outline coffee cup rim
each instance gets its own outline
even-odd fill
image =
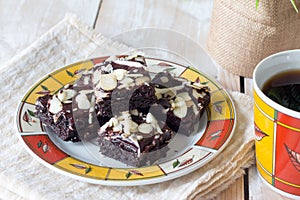
[[[299,53],[300,55],[300,49],[297,49],[293,50],[289,50],[276,53],[269,56],[260,61],[256,66],[253,72],[253,86],[254,90],[260,98],[262,98],[264,102],[276,110],[287,115],[298,118],[300,119],[300,112],[287,108],[279,104],[272,100],[266,95],[262,92],[262,89],[258,86],[257,81],[257,72],[264,64],[264,63],[273,58],[278,56],[287,55],[295,53]],[[299,60],[299,66],[300,64],[300,58]],[[263,82],[265,83],[267,80]]]

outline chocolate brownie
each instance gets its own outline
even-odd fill
[[[73,85],[66,85],[63,89],[59,90],[57,94],[47,94],[38,98],[36,102],[36,115],[40,120],[44,124],[54,132],[58,136],[64,141],[68,141],[77,142],[84,138],[88,139],[96,135],[97,130],[99,126],[95,126],[96,117],[94,113],[94,104],[95,100],[92,89],[91,84],[91,72],[88,71],[83,73],[80,79]]]
[[[126,103],[127,107],[119,110],[119,112],[112,113],[113,107],[111,98],[115,89],[117,94],[126,91],[126,87],[121,91],[117,88],[118,84],[108,92],[98,89],[98,91],[102,91],[101,95],[106,92],[109,97],[97,98],[100,100],[97,105],[103,107],[96,109],[100,111],[99,115],[108,114],[107,120],[98,131],[100,151],[102,154],[132,166],[138,167],[152,164],[160,158],[165,156],[168,149],[168,145],[171,139],[178,133],[184,134],[188,136],[198,131],[198,125],[200,118],[210,101],[210,96],[209,89],[206,85],[196,82],[191,82],[183,78],[174,77],[169,72],[161,72],[156,75],[150,83],[145,83],[135,87],[131,87],[133,90],[130,95],[123,93],[121,94],[129,96]],[[143,76],[148,77],[147,73],[143,72]],[[100,64],[103,68],[108,64]],[[121,107],[123,105],[116,104],[114,105]],[[129,73],[134,74],[134,72]]]
[[[167,114],[166,123],[173,131],[183,133],[181,134],[189,135],[197,132],[198,128],[198,123],[201,117],[208,105],[210,101],[210,96],[209,89],[207,85],[196,82],[191,82],[183,78],[175,77],[167,72],[160,72],[152,79],[152,84],[155,84],[157,100],[157,103],[161,105],[164,109],[163,112]]]
[[[165,157],[168,149],[167,145],[175,133],[166,124],[161,127],[156,118],[150,112],[146,115],[135,110],[130,114],[128,111],[122,112],[120,116],[112,118],[99,129],[99,137],[100,153],[129,165],[138,167],[139,166],[151,165],[160,158]]]
[[[156,99],[154,87],[150,85],[150,76],[143,56],[128,57],[124,56],[125,57],[111,57],[102,63],[95,65],[93,76],[93,84],[96,100],[96,106],[95,108],[100,125],[102,125],[112,117],[121,113],[121,112],[136,109],[146,112],[152,104],[156,102]],[[149,98],[145,98],[146,95]]]

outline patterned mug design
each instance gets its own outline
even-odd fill
[[[291,69],[299,69],[300,64],[300,50],[295,50],[291,51],[287,51],[272,55],[259,63],[255,70],[253,75],[254,85],[254,122],[256,153],[256,161],[258,171],[263,180],[273,187],[272,188],[286,196],[294,198],[300,198],[300,113],[286,108],[276,103],[267,97],[262,91],[263,84],[271,77],[286,70],[287,66]],[[292,63],[299,63],[298,65],[292,65]]]

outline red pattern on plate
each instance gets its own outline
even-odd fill
[[[205,131],[204,135],[201,138],[196,144],[200,146],[202,146],[218,150],[225,142],[228,138],[229,137],[232,130],[234,124],[234,120],[233,119],[229,119],[227,120],[220,120],[207,122],[210,123],[210,124]]]
[[[94,64],[95,65],[99,63],[101,63],[107,59],[109,57],[104,57],[100,58],[96,58],[92,59],[92,61]]]
[[[47,135],[26,135],[22,137],[27,146],[37,155],[42,159],[47,162],[51,164],[53,164],[69,156],[58,148],[50,139]]]

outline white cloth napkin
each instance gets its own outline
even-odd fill
[[[0,198],[7,199],[57,199],[61,198],[68,199],[136,199],[167,199],[175,195],[177,199],[208,199],[216,196],[244,173],[244,169],[254,163],[253,119],[251,114],[253,102],[251,97],[235,92],[229,92],[235,104],[237,112],[237,121],[235,133],[226,148],[213,160],[199,169],[189,174],[173,180],[151,185],[128,187],[123,187],[95,185],[75,180],[52,171],[41,164],[27,153],[17,136],[17,132],[14,126],[15,116],[15,110],[24,94],[39,78],[52,71],[68,64],[97,55],[105,55],[123,53],[128,47],[117,42],[112,41],[84,25],[75,17],[75,16],[69,15],[63,20],[30,46],[5,64],[0,71],[0,106],[0,142]]]

